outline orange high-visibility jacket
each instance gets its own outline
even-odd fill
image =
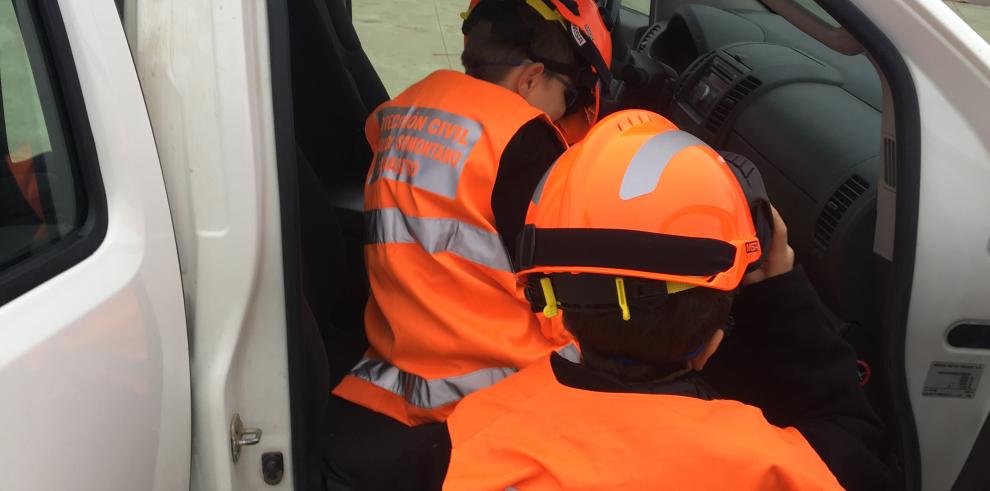
[[[606,392],[568,387],[558,381],[549,360],[540,361],[490,388],[465,398],[447,420],[452,446],[451,457],[443,489],[447,491],[544,490],[556,489],[579,490],[832,490],[843,489],[822,460],[796,428],[779,428],[768,423],[759,409],[731,400],[708,400],[678,395]]]
[[[5,163],[25,202],[41,222],[35,234],[34,239],[39,240],[45,237],[47,233],[47,226],[37,180],[37,176],[31,149],[29,145],[23,143],[17,150],[5,156]]]
[[[464,395],[488,386],[567,343],[567,336],[561,326],[533,313],[516,282],[509,257],[494,224],[491,196],[503,150],[519,129],[532,119],[549,117],[514,92],[456,71],[437,71],[378,108],[369,118],[365,130],[374,154],[365,189],[366,259],[372,294],[365,313],[365,325],[371,349],[334,390],[334,394],[409,425],[443,420]]]

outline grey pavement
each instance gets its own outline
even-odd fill
[[[970,0],[969,2],[961,1],[946,1],[946,4],[958,14],[964,20],[979,34],[990,43],[990,0]]]
[[[395,95],[437,69],[448,69],[461,70],[460,57],[463,41],[460,29],[462,20],[460,14],[467,6],[467,0],[353,0],[353,21],[364,48],[383,81],[390,95]]]

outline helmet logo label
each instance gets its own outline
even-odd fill
[[[378,123],[379,137],[374,147],[375,154],[368,180],[369,184],[381,178],[407,183],[412,186],[451,198],[456,196],[459,180],[467,158],[481,134],[481,125],[477,122],[459,115],[433,109],[414,107],[385,107],[375,114]]]
[[[580,28],[572,24],[571,26],[571,30],[573,37],[578,45],[579,46],[584,46],[587,42],[584,36],[581,32]]]
[[[745,244],[745,249],[747,254],[755,254],[760,252],[760,245],[758,241],[750,241]]]

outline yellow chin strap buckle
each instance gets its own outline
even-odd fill
[[[542,311],[545,317],[552,318],[559,314],[559,306],[550,277],[545,276],[540,278],[540,284],[544,297],[545,305]],[[624,280],[622,277],[615,277],[616,292],[618,304],[621,312],[621,316],[624,321],[629,321],[631,318],[631,311],[628,300]],[[667,294],[674,294],[697,287],[696,286],[682,283],[670,282],[666,282]]]
[[[631,314],[628,302],[623,278],[617,276],[615,280],[618,302],[621,311],[622,319],[626,321],[630,320]],[[696,286],[682,283],[670,282],[666,282],[667,294],[674,294],[697,287]]]
[[[622,319],[626,321],[630,320],[631,316],[626,294],[623,277],[616,277],[615,280],[618,299],[618,303],[622,313]]]
[[[541,285],[545,299],[546,304],[543,310],[543,314],[548,318],[554,318],[559,312],[556,298],[553,290],[551,281],[549,277],[543,277],[539,280]]]

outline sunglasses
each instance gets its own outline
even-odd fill
[[[545,72],[549,77],[558,81],[564,86],[565,90],[564,97],[565,109],[570,109],[576,102],[580,93],[574,85],[562,76],[552,71],[547,70]]]
[[[560,82],[565,88],[564,98],[565,106],[565,111],[569,111],[581,98],[581,92],[573,83],[569,81],[560,74],[554,71],[548,69],[543,72],[548,76]],[[506,66],[515,67],[528,65],[535,62],[528,60],[513,62],[482,62],[480,66],[490,65],[499,66]],[[546,61],[539,61],[545,65],[552,64],[563,66],[554,62]]]

